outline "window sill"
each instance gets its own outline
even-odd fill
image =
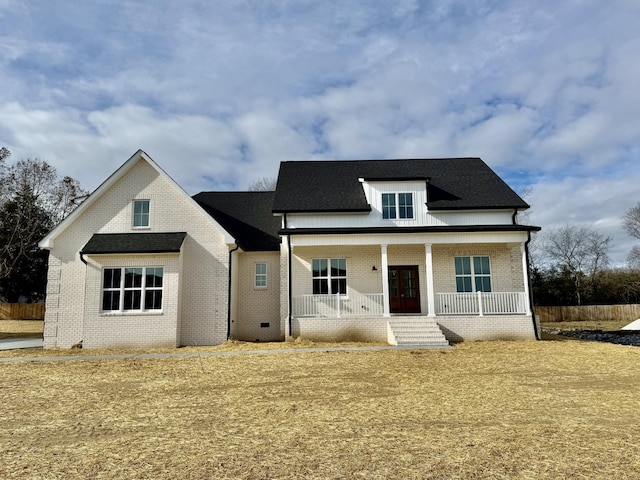
[[[154,316],[163,315],[163,310],[156,310],[154,311],[108,311],[100,312],[99,316],[103,317],[126,316]]]
[[[303,295],[306,296],[316,297],[335,298],[337,294],[306,294],[308,295]],[[340,300],[349,300],[349,298],[348,294],[345,295],[341,294],[339,296]],[[325,301],[324,300],[324,298],[314,298],[313,300],[317,302]]]

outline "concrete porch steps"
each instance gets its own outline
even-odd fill
[[[434,318],[423,316],[404,316],[400,317],[392,317],[387,321],[388,343],[392,345],[401,346],[418,346],[436,348],[448,348],[450,345],[437,324]]]

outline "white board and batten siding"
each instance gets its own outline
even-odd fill
[[[371,207],[371,212],[353,213],[288,213],[287,218],[287,228],[346,228],[387,227],[452,226],[475,225],[507,225],[512,223],[513,210],[485,211],[480,210],[466,211],[441,211],[429,212],[426,204],[427,200],[426,181],[419,181],[369,182],[362,182],[365,195]],[[414,218],[410,219],[383,219],[382,210],[382,193],[413,193]]]

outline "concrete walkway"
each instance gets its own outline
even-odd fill
[[[4,339],[0,340],[0,350],[10,350],[15,349],[30,348],[43,347],[43,339],[33,338],[15,338],[11,339]]]
[[[0,358],[0,363],[31,362],[64,361],[82,361],[113,360],[134,358],[141,359],[154,359],[177,358],[223,356],[246,355],[261,355],[295,353],[308,353],[346,351],[370,351],[420,349],[447,349],[443,347],[426,347],[422,345],[416,346],[405,345],[401,346],[339,347],[331,347],[279,349],[214,352],[167,353],[129,354],[99,355],[77,355],[41,357],[18,357]]]

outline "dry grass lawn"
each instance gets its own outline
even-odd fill
[[[291,479],[349,479],[598,478],[640,478],[640,374],[640,348],[579,341],[463,343],[450,350],[404,350],[259,354],[186,358],[10,363],[0,363],[2,414],[0,418],[0,478],[54,479],[59,478],[132,479]]]

